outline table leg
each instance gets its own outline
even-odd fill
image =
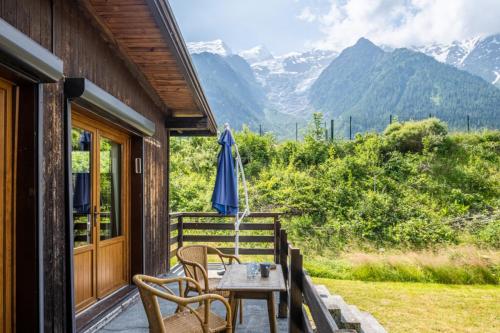
[[[275,305],[273,292],[269,292],[267,296],[267,303],[269,320],[270,330],[271,333],[277,333],[277,324],[275,310]]]
[[[233,333],[235,330],[237,321],[238,311],[239,299],[236,298],[234,292],[231,292],[230,295],[230,303],[232,315],[232,321]]]

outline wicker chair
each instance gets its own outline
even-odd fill
[[[216,290],[217,285],[221,278],[208,278],[208,255],[215,255],[218,257],[224,268],[225,271],[228,264],[232,264],[234,260],[235,262],[242,264],[238,256],[225,254],[213,247],[205,245],[190,245],[181,247],[177,251],[176,256],[184,268],[185,276],[189,277],[198,282],[201,286],[205,293],[218,294],[226,298],[229,298],[229,292],[225,291]],[[187,283],[184,295],[186,298],[191,291],[196,292],[195,286],[189,283]],[[240,323],[243,323],[243,307],[241,302],[240,305]]]
[[[155,333],[180,332],[199,333],[225,332],[232,333],[231,309],[225,298],[216,294],[202,294],[201,286],[195,281],[190,278],[182,277],[163,279],[142,275],[135,275],[133,278],[134,283],[138,286],[140,294],[147,316],[150,328],[150,332]],[[182,295],[183,282],[189,283],[196,287],[200,295],[187,298],[175,295],[173,291],[164,285],[175,282],[179,283],[179,294]],[[177,304],[177,309],[174,314],[164,317],[162,316],[158,301],[158,297]],[[222,302],[226,309],[227,315],[226,319],[219,316],[210,310],[212,302],[217,301]],[[190,304],[198,303],[198,307],[193,308]]]

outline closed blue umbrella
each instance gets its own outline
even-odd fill
[[[235,222],[235,254],[238,255],[239,239],[239,226],[243,218],[249,214],[248,201],[248,196],[245,178],[237,146],[228,125],[226,123],[225,128],[218,141],[221,146],[221,150],[218,157],[218,162],[216,179],[212,199],[212,207],[217,210],[220,214],[227,215],[233,215],[236,217]],[[240,170],[245,196],[245,208],[243,213],[239,213],[238,192],[238,170]],[[234,146],[237,158],[236,161],[237,163],[236,168],[232,153],[232,146]]]
[[[221,149],[218,158],[217,172],[214,190],[212,197],[212,207],[223,215],[236,215],[238,211],[238,201],[237,178],[234,161],[232,154],[232,147],[235,143],[234,139],[230,130],[226,128],[220,137],[219,142]]]

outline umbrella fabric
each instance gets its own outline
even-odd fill
[[[221,150],[218,156],[218,162],[216,179],[212,199],[212,207],[221,214],[226,215],[235,215],[238,211],[238,200],[237,179],[232,151],[231,147],[236,143],[229,129],[225,129],[218,142],[221,146]]]
[[[73,196],[73,207],[76,213],[83,214],[90,214],[90,192],[91,188],[90,179],[90,173],[76,173],[75,180],[75,184]],[[80,141],[80,151],[90,151],[91,138],[89,132],[84,131],[81,136]]]

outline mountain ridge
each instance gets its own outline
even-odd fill
[[[475,79],[457,72],[449,73],[440,66],[448,66],[465,70],[473,71],[472,66],[477,65],[474,75],[481,77],[487,76],[490,83],[500,83],[500,69],[491,73],[492,64],[496,64],[496,34],[490,38],[477,38],[462,42],[455,42],[448,45],[441,44],[432,45],[426,48],[420,47],[393,49],[381,48],[365,38],[361,38],[355,45],[346,49],[339,55],[335,52],[318,49],[275,56],[263,46],[259,46],[235,53],[221,40],[209,42],[205,45],[201,42],[194,45],[188,43],[192,56],[198,58],[210,57],[206,54],[215,54],[219,57],[217,61],[209,61],[214,67],[210,69],[206,62],[199,59],[195,62],[198,68],[201,61],[205,63],[202,69],[198,69],[210,102],[220,124],[227,121],[238,125],[232,127],[238,128],[245,123],[255,130],[260,126],[273,131],[280,137],[290,137],[289,129],[296,121],[304,125],[314,111],[324,112],[327,117],[334,115],[340,130],[345,129],[345,115],[336,114],[322,104],[331,97],[331,90],[317,94],[311,93],[312,88],[325,73],[333,62],[342,62],[344,67],[358,66],[359,70],[352,71],[360,77],[346,77],[343,82],[335,82],[335,90],[342,93],[342,101],[352,100],[353,105],[357,102],[357,110],[367,118],[366,111],[360,105],[371,99],[375,109],[380,109],[379,103],[383,101],[382,97],[372,96],[367,92],[377,91],[380,96],[388,94],[374,86],[387,79],[400,94],[391,98],[398,99],[408,99],[411,90],[406,91],[397,86],[398,80],[409,80],[406,84],[413,89],[426,89],[424,95],[419,94],[425,101],[413,100],[414,105],[406,103],[405,108],[418,110],[420,118],[431,113],[439,114],[441,109],[437,108],[437,104],[442,103],[442,92],[434,91],[427,86],[414,81],[425,80],[425,75],[432,75],[423,67],[430,66],[443,75],[451,75],[449,79],[454,82],[455,87],[444,85],[439,89],[451,89],[471,98],[462,83],[451,79],[455,76],[474,86],[482,86],[479,90],[489,96],[492,92],[485,93],[487,89]],[[375,76],[367,81],[360,82],[363,70],[373,72],[377,66],[381,66],[380,60],[393,52],[392,59],[400,61],[399,66],[400,73],[384,72],[391,77]],[[405,67],[410,63],[426,64],[418,70],[422,73],[412,77],[405,71],[416,71],[414,67]],[[378,122],[387,123],[386,112],[378,110],[382,113],[376,117]],[[360,125],[359,130],[366,130],[374,127],[369,122]],[[386,108],[393,108],[397,103],[384,101]],[[348,56],[354,46],[356,50],[355,58]],[[428,100],[432,101],[427,110],[422,108]],[[429,62],[429,58],[439,60],[438,65]],[[465,108],[475,115],[474,111],[469,104]],[[407,112],[406,116],[417,117],[415,113]],[[493,54],[489,59],[483,54]],[[414,54],[418,51],[424,58]],[[207,89],[208,80],[212,86]],[[455,107],[460,107],[459,103],[454,103]]]
[[[360,39],[355,45],[344,50],[322,73],[310,89],[310,100],[317,110],[338,120],[338,125],[342,131],[346,132],[349,117],[354,117],[354,132],[371,130],[382,131],[391,115],[405,119],[418,119],[431,114],[448,122],[451,128],[464,128],[467,115],[473,115],[476,127],[500,127],[498,116],[500,105],[500,91],[480,77],[439,62],[425,54],[404,48],[396,49],[388,53],[366,39]]]

